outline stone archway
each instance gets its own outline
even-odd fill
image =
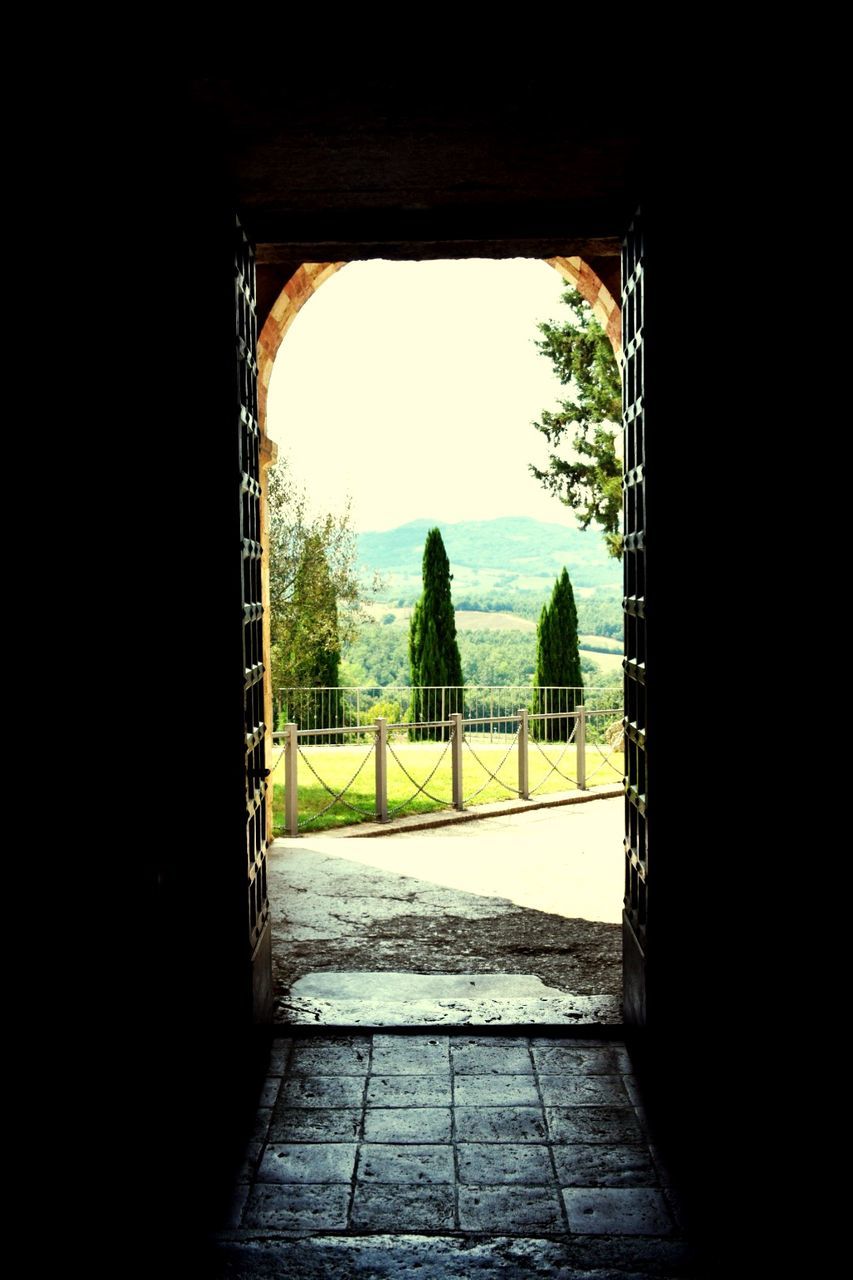
[[[590,305],[595,317],[609,338],[617,360],[621,358],[622,347],[621,338],[621,311],[620,304],[603,282],[584,260],[577,256],[552,258],[545,260],[559,272],[567,282],[572,284]]]
[[[272,307],[258,337],[258,397],[260,428],[265,433],[267,398],[275,358],[287,331],[300,310],[321,285],[347,263],[343,262],[328,263],[303,263],[288,280]]]

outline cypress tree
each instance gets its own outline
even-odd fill
[[[464,682],[456,635],[455,616],[451,594],[449,563],[439,529],[435,528],[428,532],[425,544],[422,569],[423,592],[413,611],[410,624],[409,645],[411,681],[413,687],[412,716],[413,721],[438,718],[439,708],[427,703],[419,687],[439,686],[461,686]],[[462,710],[462,694],[455,689],[445,697],[445,715]],[[432,732],[424,733],[414,730],[412,736],[432,736]],[[439,736],[446,739],[447,731],[441,730]]]
[[[536,701],[538,712],[555,711],[573,712],[578,700],[577,690],[583,686],[578,643],[577,615],[572,586],[565,566],[553,587],[550,605],[543,606],[537,629],[537,653],[535,683],[539,692]],[[571,730],[571,722],[547,721],[539,727],[539,735],[547,741],[563,740]],[[565,694],[543,692],[546,686],[568,689]]]

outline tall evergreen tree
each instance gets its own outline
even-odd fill
[[[577,614],[573,591],[568,573],[565,566],[554,585],[550,605],[543,606],[537,629],[537,653],[535,683],[537,688],[536,707],[540,713],[563,711],[572,713],[580,699],[576,691],[583,686],[577,630]],[[571,721],[546,721],[538,727],[539,736],[548,741],[564,740],[571,730]]]
[[[453,691],[445,694],[444,705],[445,715],[462,710],[462,694],[459,688],[463,683],[462,667],[456,636],[455,616],[451,594],[449,562],[439,529],[435,528],[428,532],[425,544],[422,569],[423,592],[412,613],[409,636],[409,655],[413,695],[411,707],[413,721],[439,719],[440,699],[420,692],[423,687],[452,687]],[[421,733],[415,729],[413,736],[433,736],[432,731]],[[446,739],[447,731],[441,730],[437,735]]]

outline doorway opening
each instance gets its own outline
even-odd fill
[[[621,1023],[622,775],[621,748],[598,732],[622,717],[621,696],[600,674],[605,664],[621,678],[621,652],[589,653],[585,665],[583,756],[589,776],[579,777],[579,739],[525,725],[523,741],[535,775],[521,793],[521,704],[549,715],[568,710],[559,700],[532,702],[537,613],[563,561],[576,582],[581,616],[597,594],[573,563],[568,543],[581,537],[557,501],[540,490],[526,472],[535,447],[530,422],[549,401],[548,371],[534,347],[535,322],[557,315],[563,281],[578,289],[619,355],[618,258],[607,283],[579,257],[549,260],[301,264],[272,303],[259,337],[259,404],[267,466],[283,454],[299,481],[321,492],[324,511],[354,496],[357,531],[386,581],[369,604],[360,644],[345,649],[338,689],[296,698],[293,686],[271,681],[266,722],[273,727],[269,825],[277,837],[269,859],[275,1019],[311,1025],[560,1024],[571,1026]],[[470,681],[460,699],[465,751],[458,751],[464,784],[456,796],[449,690],[425,693],[419,716],[432,727],[413,732],[407,642],[424,537],[437,526],[448,544],[457,622],[469,656],[504,632],[522,665],[508,682]],[[460,279],[468,274],[467,288],[486,294],[506,336],[540,372],[528,402],[492,327],[470,317]],[[446,810],[458,799],[456,818],[471,817],[478,799],[500,815],[434,829],[397,802],[413,789],[424,810]],[[390,768],[379,829],[345,826],[376,805],[380,719]],[[357,396],[376,419],[383,399],[394,407],[383,432],[367,433]],[[285,796],[314,787],[315,810],[288,816]],[[563,524],[567,547],[545,546],[542,530]],[[621,572],[612,565],[612,604],[621,621]],[[477,533],[490,545],[486,566],[475,563]],[[479,364],[486,366],[477,392],[463,374]],[[489,374],[498,384],[492,405],[481,403]],[[285,768],[288,746],[299,771],[299,788]],[[496,541],[500,536],[516,541],[517,562]],[[299,723],[299,737],[285,742],[286,723]],[[596,804],[557,803],[596,794]],[[267,669],[278,665],[266,634]],[[591,550],[600,533],[582,535]],[[366,348],[353,339],[370,333]]]

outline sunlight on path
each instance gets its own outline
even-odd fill
[[[358,864],[398,872],[450,888],[509,900],[518,905],[571,917],[610,923],[620,923],[623,893],[624,857],[622,845],[624,801],[619,797],[474,821],[430,831],[404,832],[379,838],[364,838],[323,835],[276,840],[275,849],[308,849]]]

